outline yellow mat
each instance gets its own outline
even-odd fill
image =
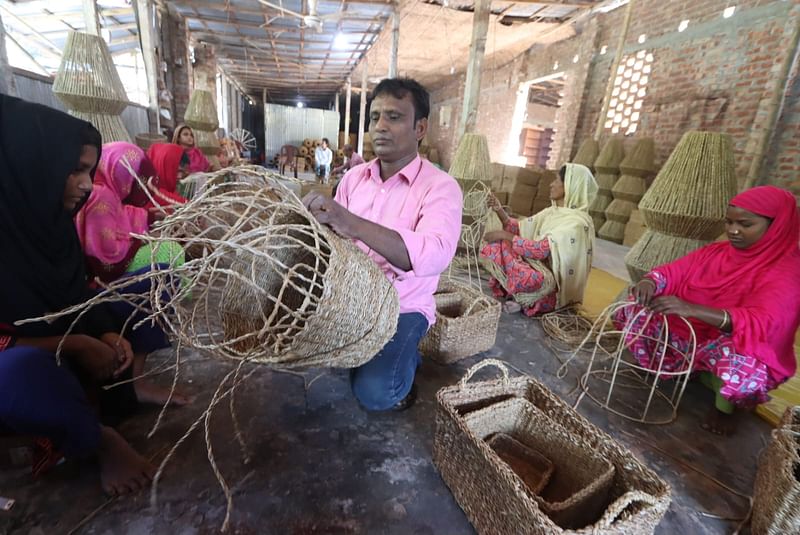
[[[584,316],[592,320],[598,317],[604,308],[616,301],[618,297],[627,286],[627,282],[614,276],[607,272],[593,267],[588,280],[581,312]],[[756,410],[757,414],[772,425],[776,425],[788,406],[800,405],[800,358],[798,358],[798,374],[775,390],[770,393],[772,400],[768,403],[759,406]],[[795,341],[795,354],[800,356],[800,331],[798,331]]]

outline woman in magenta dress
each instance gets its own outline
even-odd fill
[[[192,128],[184,124],[179,124],[173,135],[172,143],[181,146],[185,151],[189,158],[188,173],[202,172],[206,172],[210,170],[211,165],[209,161],[203,153],[195,144],[194,134]]]
[[[717,434],[731,434],[735,428],[734,412],[736,408],[750,408],[769,400],[768,392],[793,376],[797,367],[792,341],[800,323],[800,220],[794,196],[787,191],[771,186],[761,186],[746,191],[731,199],[726,216],[727,241],[714,243],[699,249],[673,262],[654,269],[632,288],[632,297],[638,304],[619,311],[615,323],[621,328],[645,307],[656,314],[645,328],[647,334],[657,337],[667,320],[670,331],[670,346],[684,352],[689,350],[690,336],[687,326],[675,316],[687,318],[696,333],[697,347],[693,367],[699,373],[701,381],[716,392],[715,403],[702,427]],[[657,367],[655,342],[630,338],[628,347],[640,364],[646,367]],[[687,363],[678,351],[667,350],[663,364],[666,371],[683,371]],[[641,315],[633,324],[634,333],[641,330],[645,315]]]

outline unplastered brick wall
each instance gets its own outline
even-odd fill
[[[189,38],[185,19],[177,14],[173,14],[166,12],[162,12],[161,23],[162,48],[164,52],[164,60],[167,64],[166,79],[167,87],[172,95],[174,124],[181,123],[190,98],[192,75],[192,68],[189,57],[188,42]]]

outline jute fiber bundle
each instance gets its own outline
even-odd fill
[[[613,137],[608,140],[599,153],[594,163],[594,168],[597,173],[606,173],[616,175],[620,172],[619,167],[624,157],[624,147],[622,138],[617,137]]]
[[[483,181],[487,184],[491,183],[492,177],[492,169],[490,156],[487,141],[485,136],[479,134],[466,133],[460,141],[448,173],[455,178],[466,181],[477,180]]]
[[[632,277],[634,272],[645,271],[676,259],[714,239],[721,234],[728,202],[736,193],[735,169],[731,137],[722,134],[703,132],[688,132],[683,137],[640,202],[639,207],[649,230],[640,241],[647,239],[648,245],[637,243],[625,258]]]
[[[598,157],[600,149],[597,141],[593,138],[587,138],[580,145],[572,161],[572,163],[580,164],[585,166],[594,172],[594,164]]]
[[[184,115],[184,119],[187,125],[194,129],[198,130],[215,132],[218,127],[218,117],[212,94],[209,91],[196,89],[192,93]]]
[[[441,389],[437,394],[437,411],[433,455],[434,463],[459,504],[478,533],[509,535],[526,534],[638,535],[652,533],[669,507],[671,490],[667,484],[613,439],[589,422],[534,378],[527,376],[510,378],[506,365],[494,359],[486,359],[472,367],[459,384]],[[604,497],[604,506],[587,524],[578,528],[565,528],[557,524],[545,511],[542,499],[532,494],[523,482],[482,438],[479,425],[492,425],[491,412],[512,419],[514,429],[533,429],[533,409],[510,411],[505,403],[524,401],[549,420],[549,428],[540,434],[548,436],[552,429],[560,429],[552,435],[582,451],[590,450],[614,467],[611,485]],[[489,365],[498,367],[503,374],[501,379],[469,383],[470,378],[481,368]],[[518,433],[513,436],[526,445],[536,446]],[[481,424],[469,423],[470,418],[480,419]],[[558,467],[552,477],[558,477]],[[591,508],[581,509],[588,514]]]
[[[448,364],[490,349],[494,346],[498,327],[501,309],[499,302],[468,285],[448,281],[442,283],[434,296],[436,303],[436,322],[421,341],[419,349],[422,354],[442,364]]]
[[[65,105],[72,115],[91,122],[101,133],[104,143],[114,141],[133,141],[123,124],[120,115],[128,104],[127,96],[105,41],[99,36],[78,32],[69,32],[61,62],[53,84],[53,92]]]
[[[625,264],[632,281],[636,283],[647,273],[655,267],[664,264],[681,257],[707,244],[709,240],[702,240],[666,235],[652,229],[648,225],[643,235],[633,246],[625,257]]]
[[[798,532],[800,528],[800,481],[797,470],[800,465],[800,406],[788,407],[778,427],[772,431],[771,440],[760,455],[754,489],[751,532],[755,535],[779,535]]]

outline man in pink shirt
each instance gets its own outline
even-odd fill
[[[454,256],[460,232],[462,197],[460,187],[454,179],[418,155],[417,149],[427,130],[430,105],[428,92],[416,81],[406,78],[384,80],[375,88],[369,114],[369,131],[377,159],[354,167],[341,180],[334,200],[315,192],[310,193],[302,200],[319,222],[328,225],[341,236],[351,239],[376,262],[397,290],[401,302],[396,334],[371,361],[351,372],[351,387],[360,404],[368,410],[403,410],[415,401],[414,377],[421,360],[417,347],[428,328],[435,320],[435,303],[433,297],[439,278]]]
[[[366,162],[359,154],[355,152],[351,144],[344,144],[343,150],[346,160],[342,165],[333,169],[332,175],[337,175],[343,172],[345,173],[351,169]]]

